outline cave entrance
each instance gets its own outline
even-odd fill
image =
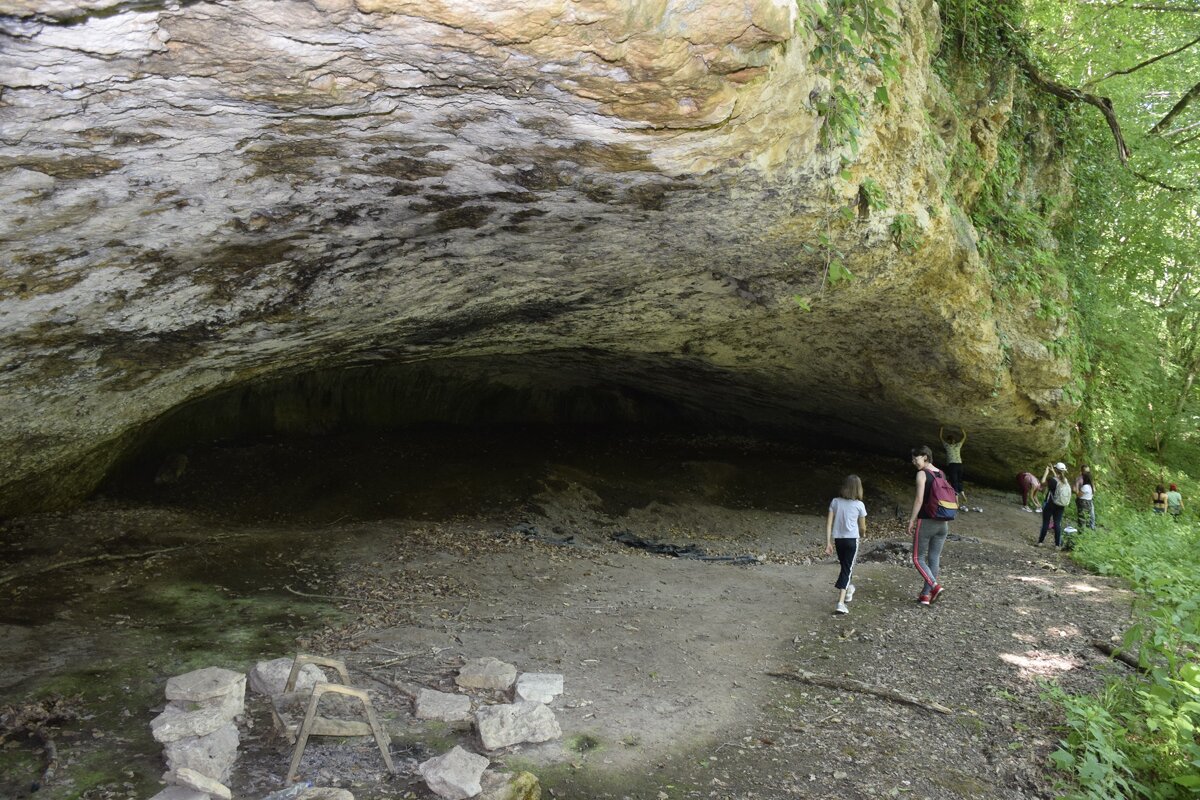
[[[631,508],[698,500],[731,509],[821,510],[842,476],[829,472],[820,439],[776,435],[744,387],[669,365],[581,357],[576,355],[537,359],[467,359],[310,372],[236,387],[179,407],[149,426],[128,458],[100,488],[102,495],[138,502],[161,503],[244,520],[272,519],[321,524],[343,519],[397,518],[443,520],[462,515],[516,521],[550,496],[573,487],[588,494],[588,504],[605,517],[619,517]]]

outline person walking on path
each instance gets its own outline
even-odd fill
[[[1094,488],[1090,469],[1086,465],[1081,467],[1081,471],[1074,484],[1076,499],[1076,521],[1078,529],[1082,529],[1086,519],[1089,529],[1095,529]]]
[[[1152,509],[1155,514],[1162,514],[1166,512],[1167,506],[1167,494],[1162,484],[1158,484],[1155,488],[1152,498]]]
[[[1036,513],[1038,509],[1037,502],[1038,494],[1041,488],[1041,484],[1035,475],[1029,472],[1023,472],[1017,475],[1018,485],[1022,494],[1022,508],[1027,511]]]
[[[923,605],[930,605],[945,590],[938,581],[941,554],[948,532],[948,520],[935,519],[928,508],[933,479],[944,475],[932,462],[932,450],[927,446],[921,446],[911,450],[912,462],[916,470],[915,496],[907,528],[908,532],[913,538],[913,562],[924,583],[917,601]]]
[[[1166,497],[1167,509],[1175,522],[1179,521],[1184,508],[1182,496],[1178,490],[1177,485],[1172,483],[1169,487]]]
[[[826,531],[827,536],[826,555],[832,554],[836,548],[840,571],[834,587],[840,591],[834,612],[840,614],[848,614],[847,604],[853,600],[855,587],[851,581],[860,538],[865,536],[867,511],[863,502],[862,482],[857,475],[849,475],[843,482],[839,495],[831,501],[827,518]]]
[[[946,455],[946,473],[947,479],[957,492],[960,509],[966,510],[967,499],[963,489],[963,476],[964,470],[961,451],[967,437],[965,429],[960,428],[960,434],[951,433],[948,437],[944,434],[944,428],[939,428],[939,438],[943,444]]]
[[[1072,492],[1066,474],[1067,467],[1062,461],[1046,467],[1041,482],[1047,486],[1047,495],[1042,510],[1042,526],[1036,545],[1040,546],[1045,540],[1049,527],[1053,522],[1054,530],[1054,543],[1056,548],[1062,548],[1062,519],[1065,508],[1070,502]]]

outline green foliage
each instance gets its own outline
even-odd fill
[[[811,55],[814,64],[830,81],[830,90],[814,99],[814,110],[823,120],[820,136],[820,144],[827,149],[846,144],[856,153],[863,110],[872,101],[885,108],[891,103],[887,85],[898,78],[896,15],[887,0],[828,0],[824,2],[798,0],[801,21],[816,39]],[[868,100],[856,87],[863,77],[877,72],[883,80]]]
[[[1108,124],[1095,113],[1081,114],[1072,124],[1064,155],[1071,159],[1074,200],[1070,218],[1060,233],[1061,259],[1070,270],[1079,322],[1085,343],[1087,392],[1085,426],[1090,440],[1130,454],[1151,456],[1157,477],[1174,468],[1200,474],[1200,435],[1195,421],[1200,412],[1200,352],[1195,331],[1200,327],[1200,288],[1195,279],[1200,250],[1200,137],[1169,130],[1200,124],[1200,101],[1187,106],[1166,131],[1152,131],[1195,82],[1200,70],[1200,44],[1196,44],[1194,5],[1166,0],[1161,4],[1088,3],[1077,0],[1028,0],[1028,26],[1043,62],[1061,82],[1110,97],[1133,153],[1128,170],[1115,163]]]
[[[920,246],[921,236],[915,218],[908,214],[900,213],[895,216],[889,225],[889,232],[896,247],[905,252],[913,252]]]
[[[1102,694],[1073,696],[1051,690],[1067,711],[1067,736],[1051,758],[1055,767],[1071,775],[1079,787],[1074,797],[1098,800],[1116,797],[1167,800],[1197,796],[1200,771],[1200,662],[1200,529],[1188,521],[1176,522],[1166,516],[1116,507],[1105,512],[1107,527],[1078,537],[1074,558],[1099,573],[1128,579],[1137,593],[1136,622],[1128,631],[1123,646],[1127,653],[1136,654],[1143,672],[1110,680]]]
[[[872,211],[880,211],[888,208],[888,204],[885,191],[874,179],[868,177],[863,180],[859,188],[860,200],[860,204]]]
[[[998,63],[1010,62],[1011,48],[1024,22],[1023,3],[1019,0],[940,0],[939,5],[945,40],[941,54],[943,66],[948,58],[972,65],[981,65],[987,69],[994,69]]]

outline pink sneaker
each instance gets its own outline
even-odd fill
[[[918,602],[922,605],[929,606],[931,602],[931,596],[927,594],[921,594],[918,598]]]
[[[929,599],[931,602],[937,599],[944,590],[944,587],[939,584],[935,585],[929,597]]]

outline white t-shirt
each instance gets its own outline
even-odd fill
[[[1079,499],[1088,501],[1092,500],[1094,495],[1093,486],[1090,484],[1081,484],[1078,491],[1079,493]]]
[[[861,500],[848,500],[837,496],[831,502],[829,510],[834,514],[832,530],[832,538],[859,538],[858,520],[867,516],[865,506]]]

